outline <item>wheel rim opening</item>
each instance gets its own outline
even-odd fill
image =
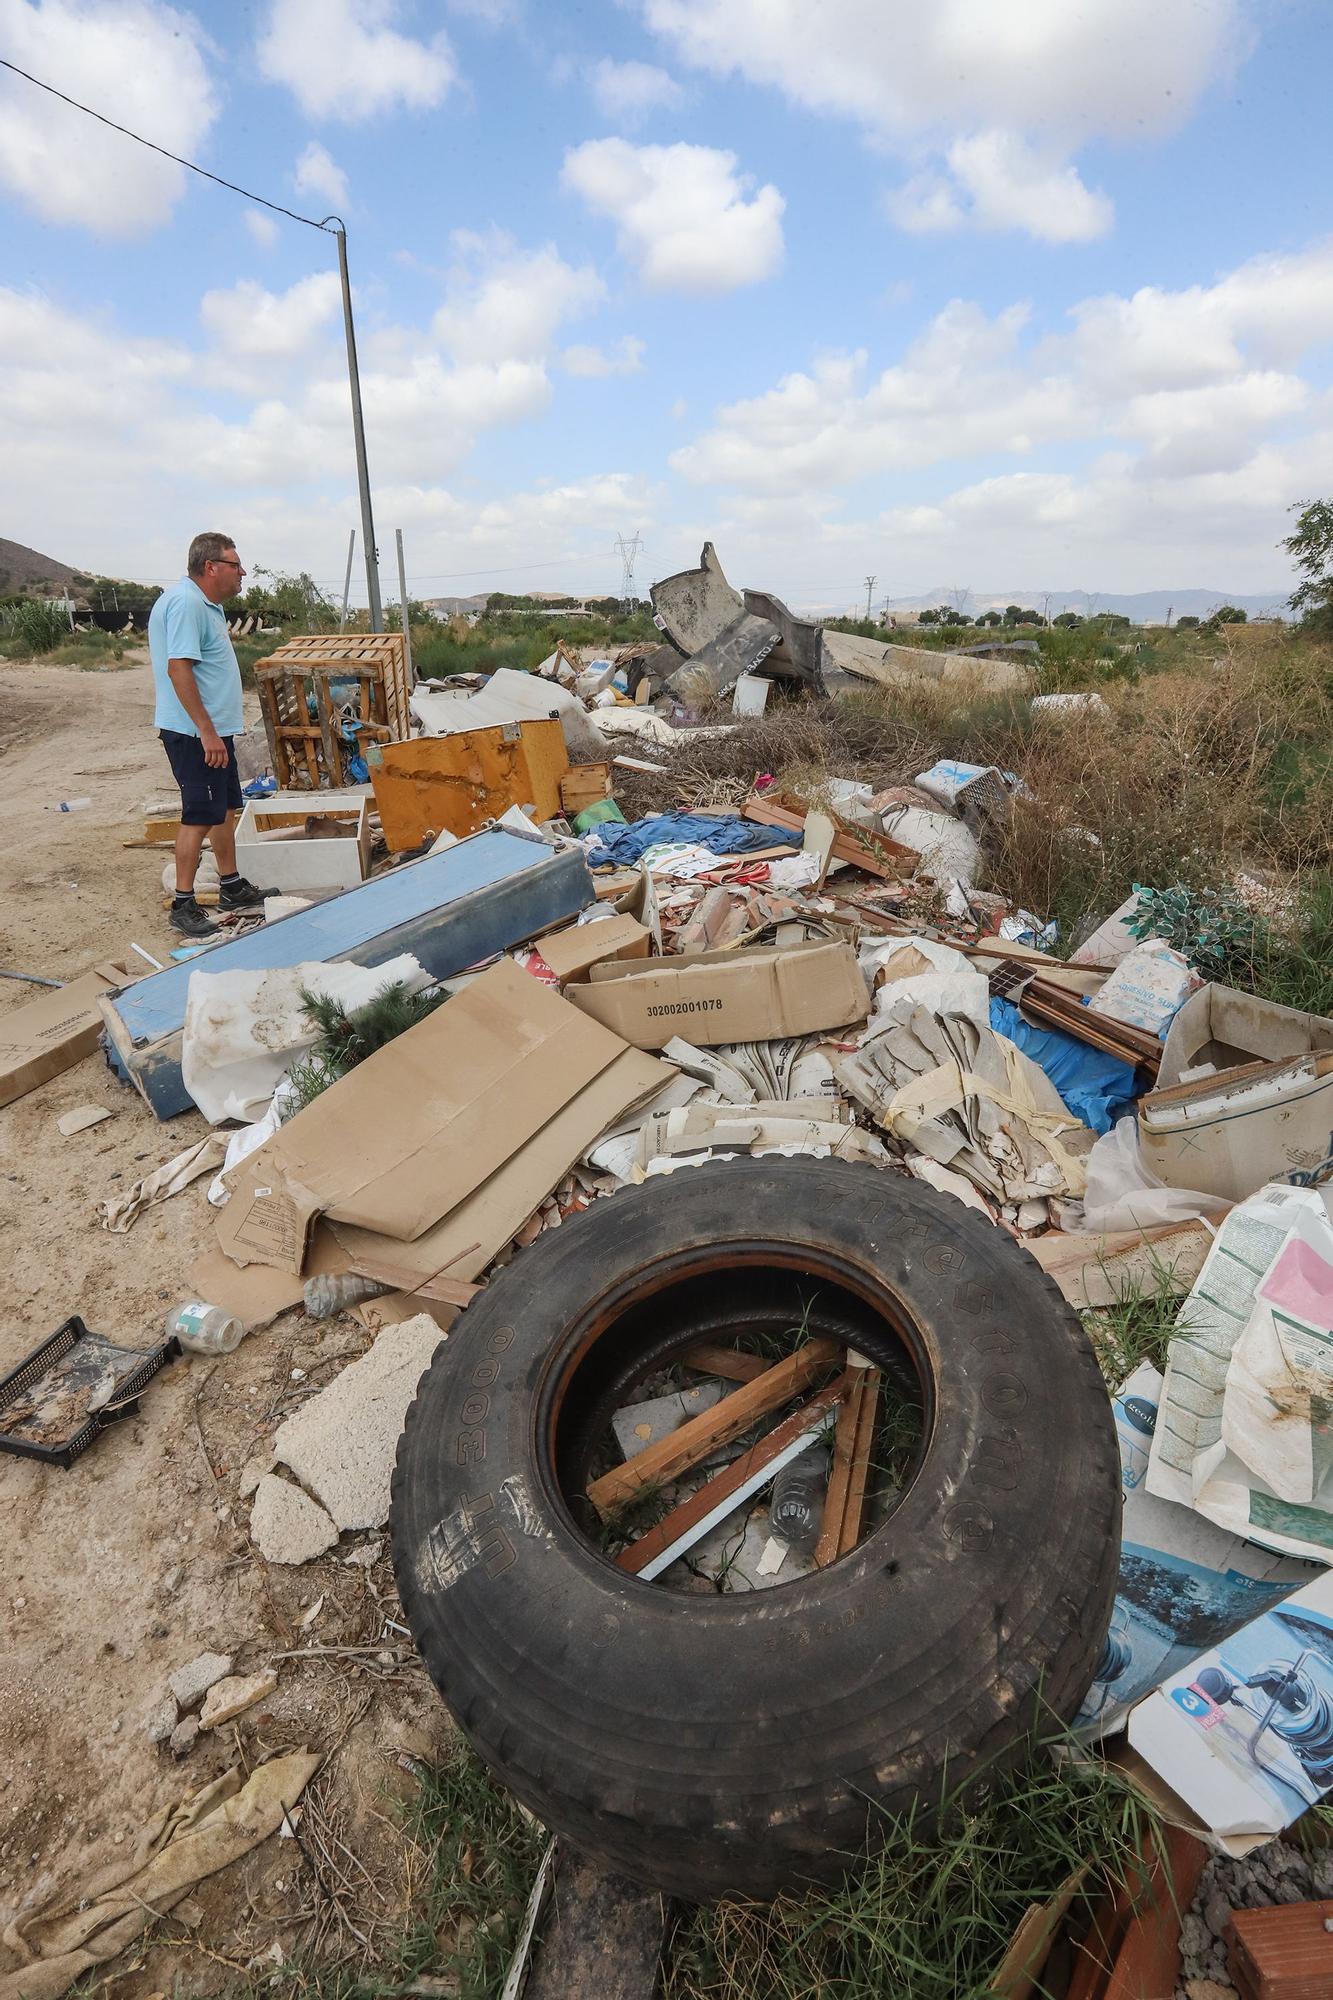
[[[795,1583],[854,1553],[882,1528],[907,1494],[923,1454],[930,1418],[928,1381],[912,1326],[888,1318],[841,1274],[777,1260],[769,1254],[646,1277],[641,1287],[576,1332],[549,1408],[551,1459],[563,1508],[592,1551],[623,1573],[662,1587],[704,1596],[731,1596]]]

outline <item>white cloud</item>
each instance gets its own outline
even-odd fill
[[[1048,243],[1085,242],[1107,233],[1115,215],[1109,198],[1084,186],[1076,168],[1034,148],[1019,133],[992,129],[953,141],[947,152],[948,174],[928,169],[887,193],[883,204],[890,220],[910,233],[923,234],[957,229],[965,225],[991,230],[1020,229]]]
[[[273,217],[257,210],[251,209],[245,212],[245,222],[251,236],[259,248],[266,251],[275,247],[279,239],[280,231],[277,223]]]
[[[271,0],[268,21],[258,40],[256,52],[260,73],[269,81],[289,88],[308,117],[359,122],[393,109],[424,110],[438,103],[457,76],[448,38],[440,31],[428,43],[403,34],[392,25],[400,10],[393,0]]]
[[[960,228],[967,217],[947,179],[935,172],[924,172],[913,176],[900,186],[887,192],[884,198],[885,212],[897,226],[913,234],[933,233]]]
[[[990,317],[962,300],[947,306],[892,364],[871,378],[865,353],[823,355],[764,393],[723,407],[710,430],[672,455],[671,464],[691,481],[759,492],[802,486],[832,491],[867,476],[990,455],[1027,456],[1046,444],[1124,438],[1142,448],[1144,465],[1163,477],[1232,469],[1250,456],[1258,439],[1308,408],[1312,391],[1290,368],[1311,347],[1333,343],[1333,247],[1332,242],[1303,253],[1252,260],[1210,286],[1093,298],[1071,308],[1069,330],[1041,336],[1020,306]]]
[[[591,71],[590,83],[595,104],[607,120],[632,123],[655,110],[676,108],[683,100],[681,88],[665,69],[635,60],[618,61],[602,57]]]
[[[956,227],[966,213],[978,226],[1024,228],[1050,241],[1084,241],[1110,225],[1107,198],[1087,191],[1069,162],[1081,146],[1098,137],[1132,142],[1159,136],[1185,123],[1208,88],[1229,73],[1249,46],[1240,0],[1011,0],[935,0],[931,6],[894,9],[890,32],[877,0],[822,0],[817,8],[794,0],[641,0],[645,19],[686,64],[776,89],[800,107],[853,119],[879,145],[897,148],[914,160],[919,172],[890,198],[890,217],[912,231]]]
[[[564,371],[574,377],[601,378],[616,375],[626,376],[641,372],[645,344],[641,339],[626,335],[609,352],[592,345],[572,345],[564,349],[560,358]]]
[[[823,0],[816,8],[795,0],[642,0],[647,24],[675,46],[681,60],[718,75],[739,74],[753,83],[776,87],[798,105],[844,115],[887,137],[983,129],[994,124],[996,105],[1015,106],[1015,127],[1073,145],[1097,134],[1126,139],[1168,131],[1184,121],[1209,85],[1227,72],[1245,45],[1239,0],[1081,0],[1077,8],[1064,0],[935,0],[930,7],[894,8],[891,24],[878,0]]]
[[[1113,219],[1113,208],[1106,195],[1086,189],[1075,167],[1045,158],[1016,133],[993,129],[954,142],[949,148],[948,163],[960,187],[971,199],[971,218],[982,227],[995,229],[1018,228],[1049,242],[1085,242],[1106,233]]]
[[[305,354],[318,334],[339,311],[341,293],[337,274],[329,272],[309,275],[293,284],[284,294],[273,294],[253,280],[242,280],[229,289],[209,290],[200,302],[200,319],[207,333],[229,356],[293,359]]]
[[[293,173],[294,186],[299,195],[318,197],[318,201],[331,203],[335,212],[346,205],[349,191],[347,177],[322,144],[312,139],[304,148],[296,163]]]
[[[567,265],[551,244],[535,252],[520,251],[503,235],[486,238],[459,231],[454,240],[461,259],[445,301],[433,318],[433,332],[458,361],[473,363],[543,356],[557,327],[567,319],[584,315],[605,297],[605,285],[593,267]]]
[[[753,177],[737,173],[737,158],[732,152],[688,144],[634,146],[620,137],[588,141],[565,154],[562,184],[582,197],[591,209],[616,221],[619,248],[636,266],[647,288],[700,294],[719,293],[770,277],[781,267],[784,251],[781,218],[786,204],[776,188],[768,184],[751,193]]]
[[[174,152],[199,157],[218,111],[202,29],[193,17],[147,0],[0,0],[0,37],[10,60]],[[129,236],[165,223],[185,188],[185,170],[73,110],[21,79],[0,71],[0,182],[46,222],[78,225],[107,236]]]

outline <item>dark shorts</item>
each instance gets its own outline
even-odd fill
[[[159,733],[181,794],[182,805],[181,820],[184,825],[215,826],[223,824],[229,811],[241,811],[243,802],[233,738],[222,738],[229,756],[225,767],[211,767],[205,763],[201,741],[198,737],[163,729]]]

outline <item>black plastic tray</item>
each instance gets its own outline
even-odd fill
[[[111,1424],[136,1410],[141,1392],[167,1361],[181,1351],[174,1337],[155,1349],[142,1352],[134,1366],[135,1350],[121,1348],[90,1331],[78,1315],[71,1316],[0,1382],[0,1453],[29,1457],[67,1469]],[[3,1428],[4,1412],[83,1342],[90,1341],[109,1356],[124,1356],[131,1365],[118,1383],[111,1401],[86,1417],[76,1430],[59,1442],[45,1444],[31,1438],[8,1435]]]

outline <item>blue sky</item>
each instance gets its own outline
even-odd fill
[[[618,587],[615,535],[642,532],[639,587],[715,543],[732,577],[829,610],[862,600],[868,571],[882,600],[933,589],[1284,592],[1286,507],[1333,484],[1333,224],[1326,98],[1333,16],[1322,0],[1006,0],[618,0],[563,10],[525,0],[235,0],[196,11],[146,0],[0,0],[0,55],[215,172],[317,219],[336,208],[348,225],[385,596],[394,597],[393,528],[404,529],[411,591],[422,596],[530,584],[600,592]],[[357,510],[333,240],[198,180],[0,71],[0,532],[76,564],[149,579],[175,575],[191,532],[217,524],[236,534],[246,561],[337,580]]]

